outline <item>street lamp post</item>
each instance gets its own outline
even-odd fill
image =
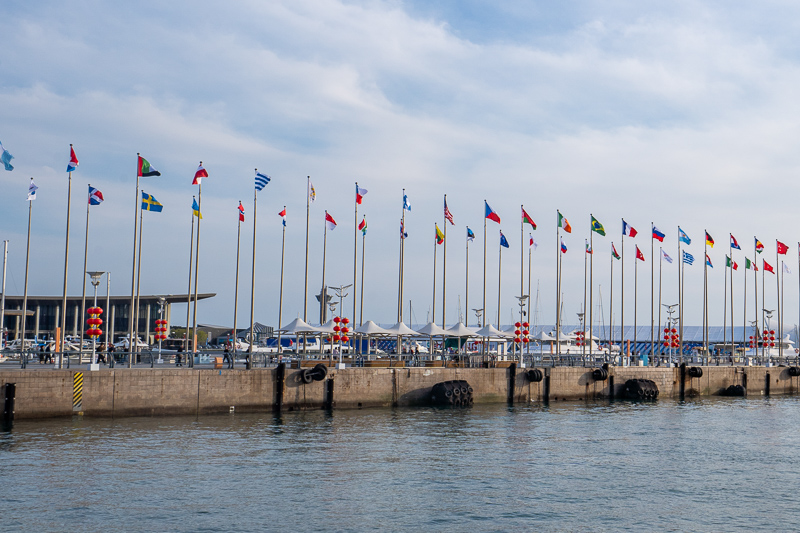
[[[521,295],[516,297],[519,302],[520,309],[519,316],[519,320],[520,324],[526,321],[524,319],[525,313],[524,308],[529,295]],[[523,349],[523,343],[521,342],[519,343],[520,367],[524,368],[523,358],[524,354]],[[515,341],[515,351],[517,344]]]
[[[159,321],[161,322],[163,319],[163,312],[166,301],[165,297],[160,297],[156,300],[159,306]],[[163,333],[158,335],[159,346],[159,350],[158,363],[163,365],[162,352],[162,341]],[[152,356],[151,358],[151,368],[153,367]],[[234,349],[234,355],[235,353],[235,347]]]
[[[90,271],[86,273],[90,276],[92,285],[94,290],[93,301],[93,307],[97,308],[97,290],[100,280],[105,272],[103,271]],[[89,370],[100,370],[96,360],[96,336],[92,336],[92,355]],[[82,345],[83,339],[80,340]]]
[[[476,322],[479,326],[481,323],[481,317],[483,312],[483,308],[474,308],[473,311],[475,313],[477,322]],[[481,355],[485,355],[487,352],[486,343],[487,345],[487,338],[483,337],[481,344]]]
[[[762,336],[762,351],[765,364],[769,362],[771,358],[771,353],[768,357],[766,335]],[[762,309],[766,316],[766,320],[767,326],[765,329],[766,332],[771,332],[771,319],[775,310]]]
[[[680,318],[672,316],[676,312],[675,308],[678,307],[678,304],[661,304],[667,308],[668,317],[667,321],[670,332],[674,328]],[[669,351],[669,366],[672,366],[672,359],[674,343],[670,334]]]

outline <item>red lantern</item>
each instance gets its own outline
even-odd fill
[[[346,334],[347,333],[349,332],[349,328],[347,327],[342,327],[341,330],[341,332]]]
[[[336,315],[333,319],[333,322],[338,324],[340,321],[339,317],[337,316]]]
[[[665,342],[663,343],[664,347],[669,347],[670,343],[669,342]]]
[[[527,338],[523,338],[523,343],[529,343],[529,339]]]
[[[773,342],[769,343],[770,348],[771,347],[774,347],[775,345],[775,343],[771,343]]]
[[[349,323],[349,319],[345,317],[346,318],[342,318],[341,321],[342,322],[345,324],[348,324]]]
[[[519,329],[520,328],[522,324],[519,322],[517,322],[514,324],[517,329]]]
[[[677,329],[676,328],[672,328],[671,331],[673,334],[677,333]]]
[[[338,342],[340,340],[340,336],[338,334],[333,336],[333,340],[334,342]]]
[[[515,337],[514,340],[515,343],[520,343],[521,341],[522,340],[518,337]]]
[[[337,325],[333,327],[333,331],[335,332],[339,332],[341,328]]]
[[[664,328],[664,333],[669,333],[669,328]]]
[[[341,339],[341,340],[343,343],[347,343],[349,340],[350,339],[346,336],[343,336]]]
[[[522,333],[521,332],[519,329],[516,329],[514,332],[515,335],[518,336]]]
[[[773,330],[771,330],[769,331],[770,335],[774,335],[775,333],[775,331]]]
[[[522,325],[525,328],[527,328],[531,325],[527,322],[523,322]]]
[[[526,329],[524,330],[523,331],[523,335],[528,336],[530,332],[528,331],[530,330]]]

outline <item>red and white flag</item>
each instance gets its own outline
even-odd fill
[[[356,203],[360,205],[362,202],[363,198],[368,192],[368,190],[360,187],[359,188],[356,184]]]
[[[788,250],[788,246],[779,241],[776,241],[777,245],[777,253],[780,254],[784,255],[786,254]]]
[[[645,261],[645,258],[641,251],[638,247],[638,244],[636,247],[636,259],[640,260],[641,261]]]
[[[327,227],[327,229],[332,230],[336,228],[337,224],[331,215],[326,211],[325,215],[325,219]]]
[[[244,222],[245,220],[245,213],[244,208],[240,200],[238,207],[239,215],[239,221]]]
[[[208,177],[208,173],[207,172],[202,165],[202,161],[200,163],[194,177],[192,184],[195,185],[200,185],[201,183],[201,179],[204,177]]]

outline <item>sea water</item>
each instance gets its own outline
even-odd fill
[[[665,400],[649,403],[611,402],[480,406],[458,409],[417,408],[290,412],[279,415],[233,413],[225,416],[106,419],[80,418],[17,422],[10,433],[0,433],[0,531],[15,531],[705,531],[796,530],[800,473],[798,466],[800,399],[786,398]]]

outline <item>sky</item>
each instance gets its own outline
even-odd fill
[[[563,321],[574,324],[584,304],[584,244],[593,214],[604,226],[607,236],[593,235],[593,306],[595,328],[609,323],[611,242],[621,251],[623,217],[639,233],[625,238],[625,257],[614,265],[614,323],[622,306],[623,264],[625,324],[649,325],[651,264],[656,282],[661,268],[663,304],[677,302],[677,264],[658,263],[658,246],[677,259],[679,225],[693,240],[686,249],[696,258],[685,270],[686,324],[701,325],[703,311],[704,230],[716,240],[709,252],[709,323],[722,326],[729,233],[743,248],[732,251],[740,269],[734,272],[734,319],[737,326],[754,319],[752,270],[747,273],[747,317],[742,315],[745,257],[753,259],[756,236],[766,247],[758,262],[776,263],[776,238],[788,245],[784,324],[798,323],[797,178],[800,155],[794,145],[800,133],[800,7],[792,2],[336,1],[336,0],[110,3],[5,1],[0,19],[0,141],[15,158],[11,172],[0,170],[0,239],[9,241],[7,294],[22,295],[24,280],[28,202],[25,201],[30,178],[40,187],[32,207],[29,295],[62,295],[69,177],[65,171],[71,142],[81,163],[72,174],[68,294],[80,295],[86,225],[86,193],[88,184],[100,189],[106,200],[91,210],[87,269],[110,271],[113,295],[130,294],[138,152],[163,175],[142,179],[141,187],[164,205],[163,213],[143,213],[142,294],[184,294],[188,287],[193,172],[202,161],[210,176],[203,181],[198,290],[218,295],[198,305],[198,323],[232,326],[237,258],[237,202],[247,210],[240,237],[239,325],[250,322],[254,168],[273,177],[257,198],[255,321],[278,325],[282,227],[277,213],[287,206],[282,324],[304,314],[306,187],[310,176],[317,200],[309,207],[308,318],[315,323],[323,274],[329,287],[354,283],[354,242],[358,241],[358,299],[360,300],[362,241],[365,246],[363,318],[390,325],[398,320],[399,226],[405,189],[413,209],[406,213],[404,321],[423,325],[433,312],[435,224],[443,227],[444,194],[456,225],[447,227],[446,317],[447,326],[462,319],[475,323],[474,309],[483,307],[485,248],[486,321],[508,324],[519,317],[520,274],[527,294],[528,253],[532,256],[532,322],[554,324],[556,310],[557,209],[573,226],[562,259]],[[441,325],[444,246],[438,246],[435,318]],[[355,238],[355,183],[369,191],[358,208],[358,222],[366,216],[369,233]],[[776,276],[767,275],[765,307],[774,309],[777,301]],[[521,204],[539,226],[520,237]],[[651,222],[667,235],[663,244],[655,242],[655,264],[651,263]],[[484,235],[484,200],[502,223],[489,221]],[[173,306],[173,325],[182,325],[186,306]],[[326,209],[339,225],[325,237]],[[344,302],[345,315],[353,318],[352,288]],[[503,231],[511,246],[501,256],[498,232]],[[467,246],[466,226],[477,238]],[[636,265],[635,245],[646,260]],[[465,290],[469,246],[469,294]]]

